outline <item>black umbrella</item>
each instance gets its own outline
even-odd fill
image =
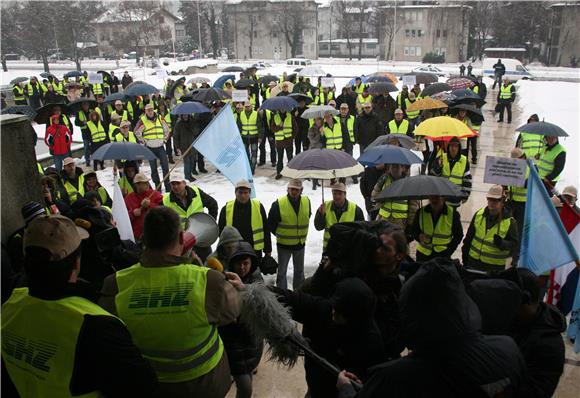
[[[208,103],[216,101],[220,101],[231,98],[230,94],[223,90],[218,88],[209,88],[205,89],[200,89],[190,97],[195,101],[204,103]]]
[[[428,96],[442,92],[447,91],[451,91],[452,89],[448,84],[444,83],[435,83],[428,86],[421,92],[421,96],[425,97]]]
[[[114,142],[112,143],[108,143],[102,146],[93,153],[90,157],[96,160],[116,160],[120,159],[131,160],[151,160],[156,159],[156,155],[149,149],[143,145],[130,142]]]
[[[531,134],[535,134],[539,135],[561,137],[568,137],[569,135],[560,127],[554,124],[542,121],[543,122],[535,122],[526,124],[517,128],[516,131],[519,131]]]
[[[108,83],[112,81],[112,77],[111,76],[108,72],[101,70],[96,72],[100,74],[103,76],[103,82],[104,82]]]
[[[159,89],[149,84],[145,83],[140,83],[142,84],[137,84],[129,88],[129,86],[124,92],[126,95],[135,97],[137,96],[141,96],[154,94],[159,92]]]
[[[235,87],[238,89],[245,89],[255,84],[256,82],[255,80],[251,79],[241,79],[235,83]]]
[[[390,92],[394,92],[398,91],[397,87],[392,83],[384,82],[379,82],[371,85],[368,90],[369,94],[374,95],[384,95],[389,93]]]
[[[416,85],[417,84],[422,84],[437,83],[438,79],[437,75],[429,73],[419,72],[415,72],[417,73],[408,73],[402,76],[415,76]]]
[[[15,106],[10,106],[6,108],[1,111],[1,114],[18,114],[27,116],[30,121],[33,121],[37,114],[37,113],[31,106],[27,105],[13,105]]]
[[[29,80],[29,78],[25,77],[19,77],[15,78],[10,81],[10,85],[15,85],[21,82],[23,82]]]
[[[264,101],[259,109],[265,109],[273,111],[280,111],[278,110],[288,111],[294,109],[299,105],[295,99],[288,96],[278,96],[276,97],[272,97]]]
[[[83,76],[83,73],[75,70],[76,71],[71,71],[66,73],[63,77],[66,78],[70,78],[79,77]]]
[[[68,113],[71,114],[75,114],[81,109],[82,103],[86,102],[89,103],[89,109],[93,109],[97,106],[97,102],[94,100],[86,98],[81,98],[69,103],[68,106]]]
[[[381,145],[389,144],[389,141],[393,139],[397,139],[401,147],[408,149],[415,149],[416,145],[415,141],[410,137],[404,134],[389,134],[385,135],[381,135],[378,137],[365,148],[365,151],[373,147]]]
[[[270,82],[272,81],[277,82],[279,81],[279,77],[271,75],[267,75],[262,77],[258,80],[258,83],[266,85]]]
[[[295,81],[297,77],[297,73],[294,73],[287,75],[286,80],[287,81],[291,82]]]
[[[175,90],[181,82],[184,82],[184,84],[186,79],[185,77],[181,77],[173,83],[168,92],[165,94],[166,98],[173,98]]]
[[[307,95],[299,93],[293,93],[287,96],[294,99],[297,101],[303,100],[307,103],[305,104],[310,104],[313,100],[312,98]]]
[[[468,112],[468,115],[470,119],[474,124],[479,125],[484,121],[484,117],[482,111],[478,108],[472,105],[464,103],[460,103],[451,107],[450,109],[459,111],[460,110],[464,110]]]
[[[114,102],[118,100],[125,102],[129,99],[131,99],[123,92],[119,92],[108,95],[107,98],[106,96],[103,102],[105,103],[109,103]]]
[[[44,124],[48,123],[51,115],[52,115],[52,111],[55,106],[59,106],[61,109],[61,114],[65,114],[69,113],[67,104],[62,103],[49,103],[40,108],[36,109],[37,114],[34,121],[40,124]]]
[[[54,75],[48,72],[43,72],[39,74],[41,77],[49,79],[51,77],[55,77]]]
[[[238,66],[230,66],[223,69],[222,72],[243,72],[244,70],[242,67]]]
[[[412,199],[417,200],[426,199],[432,196],[441,196],[449,198],[463,198],[466,196],[457,185],[451,182],[447,178],[425,175],[418,175],[416,176],[403,178],[394,182],[376,196],[375,201],[380,202],[397,199]]]
[[[472,91],[468,89],[459,89],[461,90],[456,90],[451,93],[456,97],[453,101],[453,104],[468,103],[473,103],[479,107],[483,106],[486,102],[480,97]]]

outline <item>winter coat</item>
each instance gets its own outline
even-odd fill
[[[140,240],[142,236],[145,216],[150,209],[161,205],[163,196],[157,191],[150,188],[140,195],[135,192],[132,192],[125,196],[124,200],[128,211],[135,238]],[[137,217],[134,213],[135,209],[141,208],[141,202],[146,198],[150,198],[150,206],[146,209],[141,209],[141,215]]]
[[[316,125],[311,126],[308,131],[309,147],[308,149],[323,149],[322,136],[319,129]]]
[[[275,143],[277,148],[293,148],[293,142],[294,138],[298,132],[298,126],[296,120],[293,116],[291,112],[286,112],[286,117],[292,117],[292,138],[286,138],[282,140],[276,140]],[[275,138],[275,133],[283,128],[275,124],[274,119],[275,121],[274,112],[270,119],[270,130]]]
[[[401,320],[401,335],[405,337],[406,346],[413,351],[410,355],[384,364],[378,367],[361,391],[357,395],[349,384],[340,389],[340,397],[461,397],[513,396],[520,388],[525,370],[523,359],[515,342],[508,336],[482,336],[478,331],[481,324],[481,317],[476,305],[466,293],[463,284],[455,267],[450,261],[436,259],[422,265],[415,275],[404,284],[399,301]]]
[[[190,117],[190,120],[186,121],[179,119],[175,125],[173,133],[173,140],[174,148],[180,150],[182,154],[189,148],[194,140],[199,134],[198,126]],[[193,156],[193,151],[189,152],[188,156]]]
[[[384,96],[382,95],[373,97],[373,109],[381,123],[382,131],[385,131],[388,122],[394,118],[394,112],[396,108],[396,103],[389,94]]]
[[[45,135],[45,143],[49,148],[51,155],[65,155],[69,154],[72,140],[72,134],[68,128],[64,125],[60,124],[54,124],[49,126],[46,130]]]
[[[228,270],[228,266],[230,258],[227,255],[224,250],[224,245],[230,243],[238,242],[242,242],[243,238],[239,232],[235,227],[231,226],[225,226],[220,234],[219,239],[216,250],[208,256],[205,266],[208,266],[207,261],[211,258],[216,258],[223,266],[224,270]]]
[[[384,133],[380,120],[374,112],[367,114],[363,111],[355,120],[354,131],[356,140],[361,146],[361,148],[365,148],[371,143],[378,137]]]
[[[123,75],[123,76],[121,80],[121,84],[123,88],[124,89],[130,84],[134,81],[133,80],[131,76],[127,75]]]
[[[340,109],[340,105],[343,103],[347,103],[349,107],[349,113],[354,116],[357,116],[356,101],[357,97],[354,95],[347,94],[346,90],[343,90],[341,95],[339,95],[336,99],[336,105],[337,109]]]
[[[363,174],[360,181],[360,191],[364,198],[370,198],[375,185],[380,177],[383,173],[383,170],[377,170],[376,167],[365,167]]]

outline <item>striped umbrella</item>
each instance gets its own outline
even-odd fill
[[[462,77],[458,77],[460,78],[454,78],[448,79],[446,83],[452,88],[452,90],[466,89],[471,87],[475,84],[472,80]]]

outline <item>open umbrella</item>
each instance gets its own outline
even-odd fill
[[[302,113],[301,117],[305,119],[323,118],[326,113],[330,113],[332,115],[338,115],[339,111],[332,107],[328,105],[319,105],[317,106],[312,106],[311,108],[307,109]]]
[[[160,90],[155,87],[151,85],[146,83],[141,83],[143,84],[137,84],[129,88],[129,86],[124,92],[126,95],[135,97],[137,96],[141,96],[154,94],[159,92]]]
[[[256,82],[255,80],[251,79],[241,79],[235,83],[235,88],[240,89],[245,89],[255,84]]]
[[[276,97],[272,97],[263,102],[260,109],[265,109],[274,111],[283,110],[288,111],[294,109],[299,105],[295,99],[288,96],[278,96]]]
[[[94,100],[86,98],[80,98],[68,104],[68,113],[72,115],[73,114],[75,114],[81,109],[82,103],[86,102],[89,103],[89,109],[93,109],[97,106],[97,102]]]
[[[170,113],[174,115],[190,115],[194,113],[205,113],[210,112],[210,109],[198,102],[184,102],[179,104],[172,109]]]
[[[377,83],[371,84],[368,90],[369,94],[374,95],[384,95],[389,93],[390,92],[394,92],[398,91],[397,87],[392,83],[384,82],[381,82]]]
[[[103,102],[106,103],[110,103],[119,100],[125,102],[130,98],[123,92],[119,92],[108,95],[107,98],[106,96]]]
[[[391,140],[396,139],[401,147],[408,149],[414,149],[416,146],[414,139],[404,134],[388,134],[386,135],[382,135],[378,137],[365,148],[365,152],[370,149],[376,146],[390,144]]]
[[[191,79],[187,81],[187,84],[195,83],[196,84],[209,83],[211,80],[208,78],[199,76],[197,77],[191,78]]]
[[[406,199],[417,200],[426,199],[432,196],[440,196],[448,198],[462,198],[466,196],[457,185],[451,182],[447,178],[425,175],[417,175],[400,179],[395,181],[375,197],[376,202],[381,202],[399,199]]]
[[[208,103],[216,101],[220,101],[231,98],[230,94],[223,90],[218,88],[208,88],[204,89],[200,89],[196,92],[190,97],[195,101],[204,103]]]
[[[103,76],[103,82],[106,83],[110,83],[112,80],[112,76],[107,72],[103,70],[96,71]]]
[[[454,137],[461,138],[473,137],[473,136],[477,135],[474,131],[468,128],[463,122],[451,117],[440,116],[438,117],[431,118],[422,122],[414,131],[415,136],[423,136],[434,141],[447,141]]]
[[[362,83],[366,83],[369,78],[369,76],[366,76],[363,75],[352,78],[347,85],[350,86],[354,85],[356,83],[356,79],[359,78],[360,78]]]
[[[1,111],[1,114],[18,114],[27,116],[30,121],[34,120],[37,114],[36,112],[31,106],[27,105],[13,105],[15,106],[10,106],[6,108]]]
[[[307,178],[332,179],[357,175],[365,169],[350,155],[345,152],[332,149],[311,149],[302,152],[294,157],[286,166],[282,171],[282,175],[291,178]]]
[[[155,154],[145,146],[140,144],[128,142],[114,142],[105,144],[95,151],[91,158],[97,160],[117,160],[121,159],[130,160],[152,160],[156,159]]]
[[[306,67],[299,71],[298,76],[310,77],[325,76],[326,76],[326,72],[323,71],[320,67],[316,66],[308,66],[310,67]]]
[[[48,72],[43,72],[39,74],[41,75],[40,76],[44,78],[49,79],[51,77],[55,77],[54,75]]]
[[[147,83],[143,81],[137,80],[138,81],[134,81],[128,85],[127,86],[124,90],[125,91],[139,85],[146,84],[148,84]]]
[[[83,76],[83,73],[79,71],[75,70],[76,71],[71,71],[64,74],[63,77],[66,78],[72,78],[79,77]]]
[[[21,82],[24,82],[30,79],[26,77],[18,77],[16,78],[15,78],[10,81],[10,85],[15,85]]]
[[[291,93],[292,93],[294,85],[293,83],[286,81],[271,89],[270,93],[271,95],[271,97],[278,96],[278,94],[282,92],[282,85],[286,85],[288,88],[288,92]]]
[[[459,89],[461,90],[456,90],[451,93],[456,97],[453,101],[454,104],[470,102],[475,103],[479,107],[483,106],[486,102],[480,97],[472,91],[468,89]]]
[[[54,107],[58,105],[61,109],[61,113],[64,114],[68,113],[68,108],[66,104],[62,103],[49,103],[40,108],[36,109],[37,114],[34,121],[40,124],[45,124],[49,122],[50,115],[51,115]]]
[[[294,99],[297,101],[304,100],[306,104],[310,104],[313,100],[312,98],[307,95],[299,93],[293,93],[287,96]]]
[[[385,76],[372,76],[368,77],[365,83],[371,83],[384,82],[393,83],[391,79]]]
[[[277,82],[279,81],[279,77],[271,75],[265,75],[267,76],[262,76],[262,77],[258,79],[258,83],[265,85],[267,85],[272,81]]]
[[[175,90],[181,82],[185,83],[185,77],[181,77],[174,82],[167,93],[165,93],[166,98],[173,98]]]
[[[440,92],[430,96],[430,98],[439,100],[447,104],[449,104],[454,101],[457,97],[451,93],[447,92]]]
[[[242,67],[238,66],[230,66],[223,69],[222,68],[222,72],[243,72],[244,70]]]
[[[472,105],[468,104],[458,104],[453,106],[449,109],[456,110],[464,110],[468,112],[468,115],[470,119],[474,124],[479,125],[484,121],[484,117],[481,110],[478,108]]]
[[[539,135],[561,137],[565,137],[570,136],[562,128],[554,124],[542,121],[540,122],[534,122],[526,124],[517,128],[516,131],[521,131],[526,133]]]
[[[287,75],[286,80],[286,81],[291,82],[296,81],[297,77],[297,74],[295,73],[294,73]]]
[[[223,89],[224,85],[226,81],[230,80],[233,82],[235,82],[235,75],[227,74],[229,75],[223,75],[214,81],[213,87],[216,88]]]
[[[435,83],[428,86],[421,92],[421,96],[425,97],[427,96],[431,96],[438,93],[446,91],[451,91],[452,89],[448,84],[444,83]]]
[[[447,104],[439,100],[434,99],[430,98],[424,98],[413,102],[407,109],[409,111],[419,111],[433,109],[438,109],[442,108],[447,107]]]
[[[437,83],[438,79],[437,75],[431,73],[419,72],[416,72],[412,73],[408,73],[402,76],[415,76],[416,85],[417,84],[424,84]]]
[[[390,145],[380,145],[367,150],[358,158],[358,162],[366,166],[374,166],[380,164],[391,164],[408,165],[422,163],[422,159],[420,158],[410,150],[398,146]]]
[[[454,90],[465,89],[473,86],[474,84],[475,83],[471,80],[463,77],[460,77],[456,78],[452,78],[448,79],[446,83]]]
[[[378,71],[380,72],[375,72],[369,75],[369,77],[376,76],[386,77],[390,79],[392,83],[396,84],[398,82],[398,78],[393,74],[388,72],[382,71]]]

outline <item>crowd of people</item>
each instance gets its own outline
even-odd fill
[[[567,322],[558,309],[543,302],[546,280],[517,265],[528,188],[493,185],[486,194],[487,205],[476,211],[465,234],[458,211],[472,190],[471,164],[477,164],[477,137],[430,143],[412,133],[422,122],[436,116],[454,117],[480,133],[482,123],[471,111],[452,106],[417,112],[408,108],[423,98],[421,86],[405,87],[396,95],[370,95],[368,86],[358,77],[335,98],[335,89],[311,84],[308,78],[281,76],[278,81],[261,84],[254,68],[241,77],[256,81],[248,87],[248,102],[210,101],[211,113],[175,116],[168,112],[199,86],[169,81],[164,95],[143,96],[125,101],[105,102],[105,97],[128,81],[101,87],[88,85],[73,123],[81,128],[85,145],[85,169],[70,156],[72,122],[56,103],[46,128],[46,142],[53,154],[54,166],[43,170],[40,189],[44,202],[28,202],[21,208],[25,226],[12,234],[3,253],[2,392],[8,396],[94,396],[224,397],[234,381],[238,397],[252,397],[252,380],[263,355],[264,345],[240,319],[245,286],[264,282],[263,275],[276,274],[276,284],[269,287],[299,324],[313,351],[343,371],[337,375],[311,356],[305,356],[305,374],[309,397],[426,396],[479,396],[550,397],[556,389],[564,364],[564,343],[561,336]],[[366,200],[362,207],[347,198],[347,179],[332,181],[332,198],[313,209],[301,179],[290,179],[284,193],[268,207],[251,194],[252,185],[243,179],[235,185],[232,200],[222,203],[192,183],[199,172],[208,173],[202,154],[187,149],[223,106],[232,106],[253,172],[267,162],[266,141],[278,180],[286,159],[306,149],[329,148],[351,153],[357,144],[361,153],[378,138],[390,133],[389,145],[401,145],[403,139],[412,140],[425,159],[420,171],[452,181],[465,195],[458,199],[430,196],[426,205],[415,199],[376,201],[376,196],[395,182],[410,176],[410,166],[395,164],[368,165],[362,174],[352,178]],[[150,162],[151,178],[143,173],[140,161],[113,161],[136,242],[121,239],[111,210],[112,200],[95,172],[104,162],[94,160],[90,170],[90,154],[109,141],[142,143],[158,158]],[[556,138],[522,133],[510,157],[533,160],[555,206],[568,206],[578,213],[576,187],[568,186],[560,194],[555,188],[566,162],[565,149]],[[216,250],[188,244],[184,234],[191,216],[203,211],[216,220],[220,234]],[[324,233],[320,264],[311,278],[303,273],[311,218],[315,229]],[[286,111],[266,111],[259,104],[273,96],[295,95],[299,107]],[[497,103],[506,105],[509,124],[516,89],[505,79],[497,94]],[[329,105],[339,112],[310,120],[299,117],[314,105]],[[40,86],[26,95],[31,105],[48,98]],[[487,90],[481,79],[470,88],[475,98],[485,99]],[[184,175],[169,173],[169,162],[184,161]],[[292,290],[288,285],[288,264],[293,261]],[[222,87],[227,92],[236,86],[230,79]],[[470,105],[480,109],[482,102],[474,99]]]

